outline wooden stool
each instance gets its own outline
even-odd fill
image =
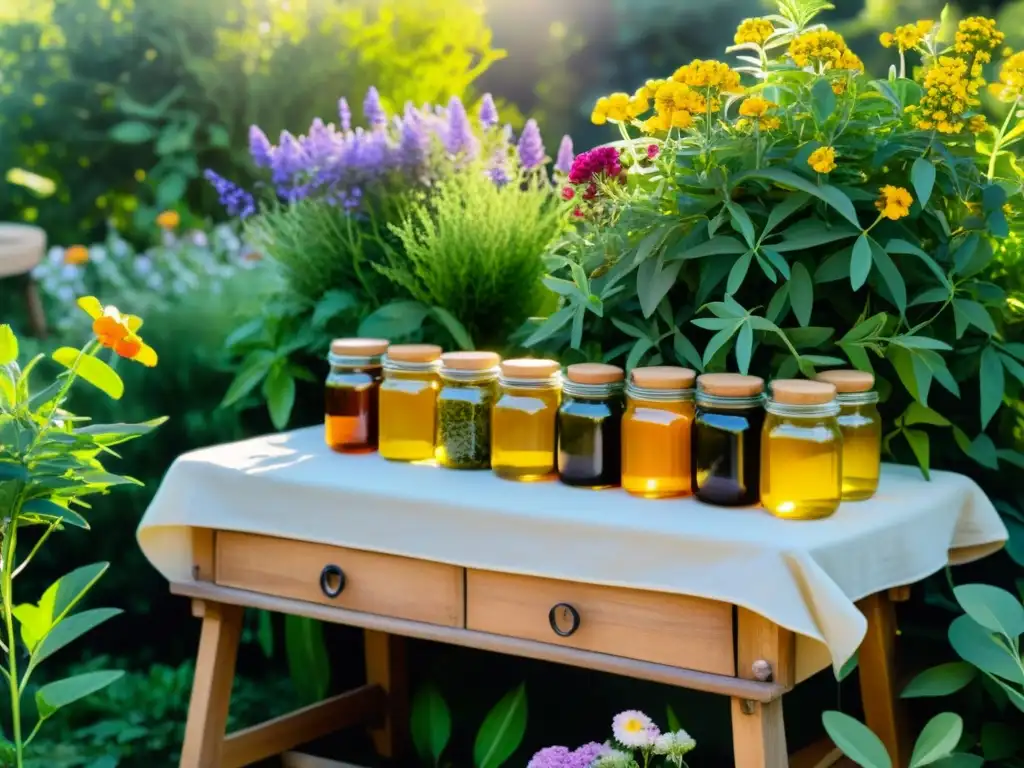
[[[44,309],[31,271],[42,261],[46,248],[46,236],[44,230],[33,226],[17,224],[0,224],[0,279],[10,277],[20,277],[23,282],[25,299],[32,331],[35,336],[41,338],[46,337],[47,329]]]

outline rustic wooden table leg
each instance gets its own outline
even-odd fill
[[[227,718],[243,615],[243,608],[239,606],[197,601],[195,613],[201,611],[203,620],[180,764],[181,768],[220,768],[222,747],[226,733]]]
[[[731,701],[735,768],[788,768],[788,759],[783,714],[782,698],[765,704],[733,697]],[[740,607],[737,613],[737,676],[749,679],[773,680],[789,687],[794,684],[795,638],[792,633],[775,625],[767,619]]]
[[[41,339],[47,337],[47,323],[43,305],[35,279],[31,273],[26,273],[24,277],[24,295],[32,332],[34,336]]]
[[[861,689],[861,695],[866,724],[876,733],[886,747],[896,768],[902,768],[908,764],[910,753],[902,702],[897,691],[895,656],[896,625],[895,608],[889,594],[879,593],[864,599],[857,605],[868,620],[867,633],[859,650],[858,671]]]
[[[379,685],[387,693],[387,714],[381,726],[370,731],[378,754],[387,757],[397,757],[403,753],[407,743],[409,720],[409,698],[405,640],[401,637],[383,632],[365,630],[364,634],[367,683]]]

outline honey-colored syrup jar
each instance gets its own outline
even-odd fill
[[[552,479],[557,475],[556,456],[556,423],[560,400],[561,382],[560,367],[557,361],[538,359],[510,359],[500,363],[499,394],[492,410],[491,439],[491,466],[496,475],[506,479],[529,482]]]
[[[868,372],[850,369],[825,371],[818,374],[816,379],[836,386],[839,408],[838,423],[843,436],[843,500],[857,501],[871,498],[877,491],[880,475],[882,432],[882,421],[877,406],[879,397],[877,391],[873,390],[874,376]]]
[[[425,344],[390,345],[383,361],[383,378],[379,394],[379,453],[386,459],[397,461],[429,461],[434,458],[438,392],[440,387],[439,367],[442,350],[440,346]]]

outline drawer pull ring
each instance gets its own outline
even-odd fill
[[[561,637],[568,637],[575,633],[579,627],[581,621],[579,612],[572,606],[567,603],[558,603],[549,610],[549,623],[555,634]],[[563,629],[559,624],[558,619],[560,615],[569,619],[569,628]]]
[[[323,569],[320,576],[320,587],[325,596],[332,598],[338,597],[345,587],[346,581],[345,574],[339,566],[332,564],[328,564]]]

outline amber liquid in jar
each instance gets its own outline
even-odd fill
[[[874,378],[871,373],[857,370],[835,370],[820,373],[816,378],[836,386],[839,407],[838,424],[843,437],[842,480],[842,496],[844,501],[856,501],[870,499],[877,492],[880,476],[882,430],[881,418],[877,408],[878,393],[873,390]]]
[[[337,339],[332,342],[329,358],[331,369],[325,384],[325,441],[330,448],[336,451],[350,453],[372,452],[378,448],[378,395],[382,372],[381,357],[388,345],[384,339]]]
[[[778,380],[772,383],[772,398],[767,402],[762,441],[761,503],[773,515],[787,519],[806,520],[828,517],[839,507],[842,495],[842,470],[843,440],[836,417],[839,412],[834,386],[823,382],[802,380]]]
[[[763,400],[763,380],[757,377],[734,374],[706,374],[697,378],[696,408],[693,426],[692,459],[692,474],[695,496],[703,502],[721,506],[742,506],[755,504],[759,501],[760,482],[761,436],[764,419]]]
[[[435,450],[437,399],[440,383],[439,372],[441,348],[433,345],[419,344],[389,346],[383,365],[384,377],[379,394],[379,451],[382,457],[395,461],[433,461]]]
[[[519,359],[502,361],[499,379],[499,396],[492,409],[491,438],[491,466],[496,475],[505,479],[529,482],[553,479],[556,475],[556,422],[560,400],[561,380],[558,362],[550,360]]]
[[[695,409],[693,384],[695,372],[685,368],[657,366],[633,369],[626,391],[626,409],[622,422],[622,487],[632,494],[648,498],[658,498],[687,495],[692,492],[691,469],[691,435]]]
[[[621,422],[623,411],[622,382],[624,375],[622,369],[612,365],[583,363],[569,366],[563,384],[563,395],[557,422],[559,480],[568,485],[597,489],[616,487],[621,484]]]
[[[442,355],[441,386],[438,396],[435,458],[441,466],[454,469],[486,469],[490,467],[491,431],[491,409],[496,398],[499,355],[489,352],[454,352]]]

